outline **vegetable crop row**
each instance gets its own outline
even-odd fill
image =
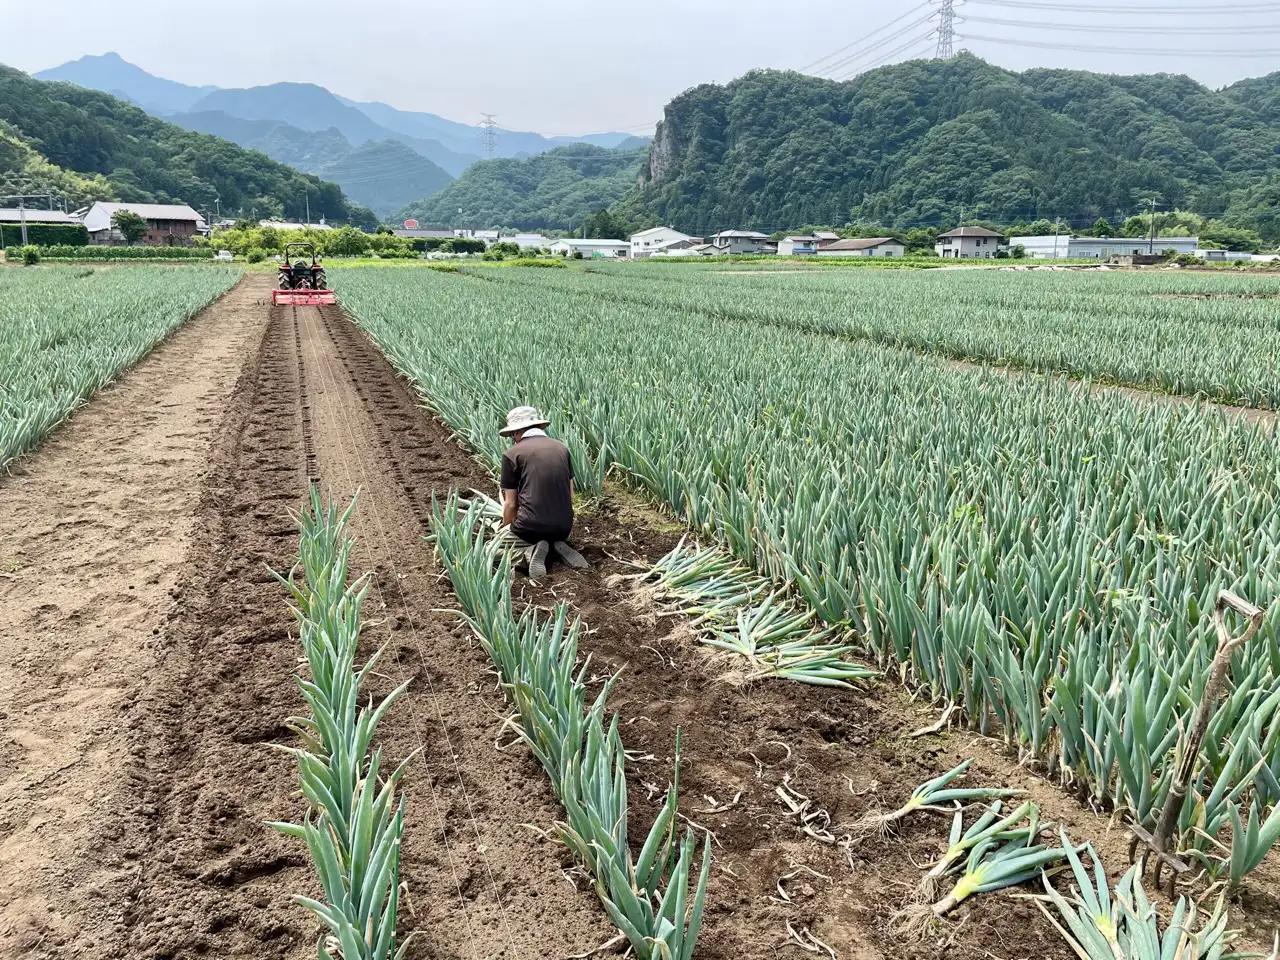
[[[62,267],[37,270],[0,270],[0,469],[34,447],[81,403],[147,354],[157,343],[234,284],[242,273],[234,268],[183,269],[165,268],[90,270]]]
[[[590,656],[578,665],[579,622],[570,623],[567,605],[559,602],[549,618],[541,621],[532,608],[517,619],[512,608],[510,557],[496,541],[486,539],[485,505],[481,500],[462,508],[455,492],[445,503],[433,502],[432,530],[437,553],[458,597],[466,619],[498,670],[504,691],[518,712],[520,735],[548,774],[566,817],[556,828],[562,840],[591,876],[601,902],[640,960],[690,960],[700,931],[711,862],[709,834],[704,838],[700,873],[691,873],[697,845],[691,829],[678,844],[677,812],[680,754],[677,734],[673,783],[637,858],[629,846],[626,760],[616,715],[606,722],[606,700],[618,676],[610,677],[594,700],[588,704],[586,687],[591,674]]]
[[[324,902],[303,896],[293,898],[321,918],[329,933],[317,942],[317,957],[336,955],[346,960],[401,960],[413,935],[397,946],[396,933],[400,888],[399,861],[404,822],[404,798],[396,799],[396,788],[408,765],[408,758],[386,777],[381,773],[381,749],[372,746],[377,726],[392,704],[407,690],[408,682],[395,689],[377,706],[360,704],[362,687],[378,661],[381,651],[360,668],[355,663],[362,621],[361,608],[370,583],[365,576],[348,583],[351,550],[354,544],[347,531],[355,500],[341,515],[332,503],[325,504],[313,484],[308,511],[298,517],[301,536],[298,562],[288,576],[275,575],[289,592],[310,678],[294,677],[311,714],[287,719],[286,724],[303,740],[302,748],[280,748],[295,758],[308,808],[301,824],[274,823],[269,826],[306,843],[324,895]],[[336,951],[325,950],[328,939]]]
[[[1280,576],[1280,457],[1271,432],[1206,408],[1146,404],[1078,390],[1061,381],[958,370],[911,352],[721,319],[693,309],[564,296],[559,273],[538,274],[546,283],[507,283],[409,270],[343,273],[342,301],[426,396],[455,398],[440,414],[462,433],[493,431],[507,407],[537,403],[609,463],[775,582],[790,584],[829,624],[852,625],[880,664],[939,700],[959,704],[973,726],[998,737],[1082,795],[1151,826],[1168,791],[1178,741],[1204,688],[1216,642],[1210,616],[1218,591],[1228,587],[1263,607],[1272,604]],[[1255,859],[1232,849],[1230,820],[1275,824],[1280,788],[1280,657],[1273,606],[1260,634],[1235,662],[1232,694],[1217,713],[1197,766],[1195,796],[1182,821],[1181,845],[1222,877]],[[1266,847],[1275,836],[1261,828],[1241,830]]]
[[[570,271],[544,281],[519,271],[489,276],[496,282],[536,284],[539,289],[626,301],[652,307],[688,310],[917,350],[954,359],[1071,376],[1242,405],[1274,409],[1280,406],[1280,280],[1272,276],[1217,274],[1056,273],[1034,274],[965,270],[935,272],[867,270],[748,275],[592,266],[589,271]]]

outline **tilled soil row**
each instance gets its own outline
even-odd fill
[[[293,817],[299,810],[296,776],[288,759],[267,746],[291,741],[283,722],[301,703],[291,682],[297,656],[282,591],[267,569],[287,570],[297,549],[296,529],[288,515],[306,496],[298,376],[292,330],[273,318],[258,349],[248,360],[214,446],[213,468],[200,498],[200,518],[166,632],[169,640],[163,659],[131,710],[133,808],[121,819],[141,867],[136,893],[125,918],[131,928],[118,956],[153,958],[313,956],[312,923],[288,902],[289,893],[317,893],[299,845],[263,827],[266,821]]]

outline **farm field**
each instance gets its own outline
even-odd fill
[[[1270,607],[1277,578],[1277,463],[1272,421],[1077,387],[1062,379],[957,368],[951,348],[902,349],[940,310],[987,315],[1008,344],[1027,344],[1037,301],[1050,327],[1078,314],[1077,340],[1095,336],[1109,308],[1154,363],[1198,369],[1163,336],[1182,325],[1275,338],[1251,293],[1269,291],[1266,278],[951,274],[869,270],[742,278],[670,268],[443,272],[381,267],[333,271],[341,307],[269,308],[269,276],[248,274],[0,478],[0,695],[4,698],[0,956],[315,957],[320,921],[288,898],[323,896],[304,843],[262,825],[305,815],[293,761],[269,746],[297,746],[299,636],[279,580],[299,556],[298,512],[313,481],[353,508],[350,576],[369,574],[358,660],[383,652],[364,689],[376,704],[406,684],[377,726],[384,772],[404,760],[399,925],[410,958],[620,954],[616,922],[595,892],[607,860],[552,841],[558,819],[585,833],[606,792],[579,791],[581,762],[559,767],[515,735],[541,713],[512,690],[542,681],[505,654],[503,617],[552,630],[557,615],[582,619],[579,713],[599,697],[618,718],[616,768],[632,857],[663,817],[679,749],[678,838],[689,832],[688,862],[663,868],[658,893],[706,884],[701,930],[689,927],[693,957],[835,954],[839,958],[1071,956],[1071,948],[1032,900],[976,893],[921,937],[899,915],[928,864],[947,847],[951,816],[914,813],[888,838],[859,828],[868,814],[900,807],[918,786],[971,759],[960,786],[1023,789],[1047,823],[1095,849],[1114,886],[1127,866],[1124,818],[1149,822],[1164,800],[1179,738],[1204,687],[1215,638],[1208,612],[1222,587]],[[1239,885],[1227,907],[1239,948],[1267,950],[1279,915],[1277,863],[1232,840],[1231,808],[1266,821],[1279,798],[1280,654],[1271,613],[1234,667],[1231,693],[1198,760],[1200,830],[1180,833],[1197,858],[1202,923],[1214,909],[1213,877]],[[549,593],[471,553],[481,504],[462,517],[448,497],[493,491],[500,418],[521,401],[543,405],[572,450],[586,496],[576,533],[594,569],[553,574]],[[765,584],[789,610],[815,614],[789,635],[794,646],[717,639],[636,578],[696,539],[744,565],[734,583]],[[1232,391],[1271,391],[1267,371],[1244,352]],[[850,332],[861,302],[875,305],[880,333]],[[916,737],[952,705],[951,724]]]
[[[695,265],[593,265],[583,271],[550,271],[552,278],[528,271],[494,271],[483,275],[511,283],[527,283],[572,294],[703,313],[921,351],[955,359],[1053,373],[1273,410],[1280,401],[1280,276],[1194,272],[1037,273],[1032,277],[998,270],[896,271],[878,269],[726,272]]]
[[[235,268],[179,269],[109,269],[59,267],[36,270],[0,270],[0,407],[0,469],[32,448],[79,404],[145,355],[158,342],[235,283],[241,272]]]

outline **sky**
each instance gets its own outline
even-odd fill
[[[473,124],[490,112],[502,127],[557,135],[612,131],[650,133],[666,102],[698,83],[727,81],[753,68],[804,69],[825,57],[812,71],[837,78],[877,64],[933,53],[929,0],[738,0],[710,3],[693,0],[556,0],[547,4],[520,0],[164,0],[59,0],[55,3],[0,0],[0,62],[32,73],[86,55],[114,51],[153,74],[190,84],[241,87],[284,81],[314,82],[355,100],[376,100]],[[1233,0],[1223,5],[1194,0],[957,0],[957,45],[1013,70],[1050,65],[1120,73],[1185,72],[1212,87],[1280,70],[1280,0]],[[307,29],[284,28],[292,10],[305,11]],[[1058,49],[1063,45],[1114,48],[1109,50]]]

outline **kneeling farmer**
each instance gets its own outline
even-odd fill
[[[514,444],[502,454],[501,485],[503,506],[503,525],[508,528],[508,537],[527,559],[530,579],[545,579],[548,555],[553,552],[572,568],[582,569],[588,566],[584,558],[566,543],[573,527],[573,475],[569,452],[564,444],[544,433],[549,423],[533,406],[521,406],[510,411],[500,435],[514,439]]]

